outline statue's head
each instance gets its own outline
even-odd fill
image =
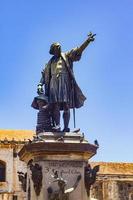
[[[48,104],[48,97],[44,94],[40,94],[39,96],[35,97],[31,105],[32,108],[33,106],[33,108],[38,110],[42,108],[44,106]]]
[[[59,57],[61,53],[61,45],[58,43],[54,43],[50,46],[50,50],[49,53],[55,56]]]

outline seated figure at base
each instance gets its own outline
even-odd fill
[[[81,175],[78,175],[75,183],[73,186],[67,189],[65,189],[65,188],[67,184],[66,179],[65,181],[62,177],[58,177],[58,173],[56,178],[55,176],[54,178],[56,179],[52,182],[56,182],[58,183],[58,187],[60,187],[55,191],[53,191],[52,187],[48,187],[47,189],[48,195],[48,200],[69,200],[69,194],[73,192],[77,187],[79,182],[81,179]]]
[[[52,119],[50,106],[48,103],[47,95],[46,97],[43,93],[42,95],[40,95],[34,98],[34,99],[31,105],[33,108],[39,110],[38,114],[37,115],[37,119],[36,134],[38,134],[42,132],[52,131],[53,124]]]

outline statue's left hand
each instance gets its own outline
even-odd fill
[[[37,91],[38,95],[43,94],[44,90],[43,92],[43,86],[40,84],[38,84]]]

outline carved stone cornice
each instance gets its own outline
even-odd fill
[[[44,142],[36,142],[38,143],[33,143],[24,145],[22,149],[20,150],[19,154],[20,160],[28,160],[25,158],[31,159],[33,155],[37,157],[39,156],[48,155],[62,155],[64,156],[69,154],[73,155],[72,154],[80,155],[84,158],[88,158],[88,159],[95,155],[98,147],[94,145],[87,143],[67,143],[49,142],[50,143]]]

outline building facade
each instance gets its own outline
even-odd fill
[[[34,133],[31,131],[24,131],[4,130],[0,130],[0,200],[24,200],[26,195],[22,188],[22,184],[19,180],[18,176],[18,172],[21,172],[26,173],[26,164],[23,162],[19,160],[18,153],[24,144],[25,143],[29,141],[27,140],[32,138]]]
[[[96,163],[90,163],[93,165],[98,165],[100,166],[100,170],[97,176],[97,179],[94,185],[92,186],[91,191],[91,197],[92,197],[99,200],[133,200],[133,163],[111,163],[113,162],[107,163],[103,162],[100,162]]]
[[[19,160],[18,153],[25,143],[29,142],[29,140],[33,138],[34,133],[33,131],[11,130],[0,130],[0,200],[26,200],[26,193],[24,189],[23,180],[20,181],[18,175],[21,174],[25,176],[27,171],[26,164]],[[92,162],[91,165],[93,168],[96,164],[100,166],[100,171],[98,172],[97,179],[95,183],[91,188],[91,198],[99,200],[133,200],[133,163],[118,163]]]

